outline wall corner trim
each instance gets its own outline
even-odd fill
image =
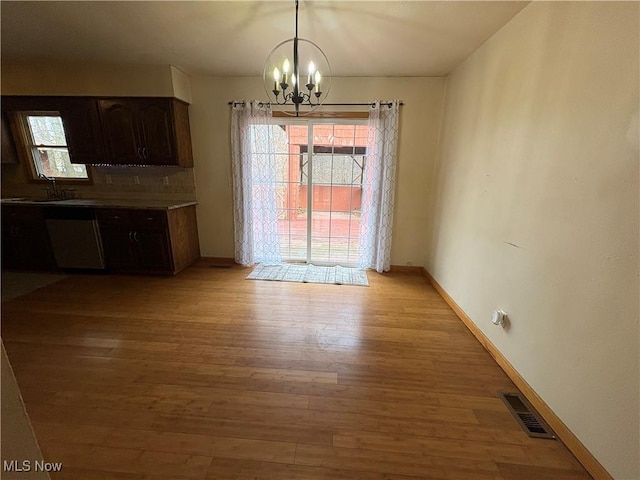
[[[437,291],[465,325],[492,357],[554,431],[581,464],[595,480],[615,480],[575,435],[543,400],[487,337],[427,270],[423,268],[422,273],[427,280]]]

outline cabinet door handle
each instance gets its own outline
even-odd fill
[[[132,243],[133,241],[133,233],[135,232],[131,231],[129,233],[129,239]]]
[[[138,232],[134,232],[134,239],[137,243],[138,241],[139,243]]]
[[[142,152],[142,148],[140,147],[138,147],[137,150],[137,154],[138,158],[143,158]]]
[[[147,154],[146,147],[142,147],[143,158],[146,159],[148,158]]]

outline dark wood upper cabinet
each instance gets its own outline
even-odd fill
[[[188,104],[173,98],[140,97],[108,98],[61,96],[2,96],[2,161],[12,163],[19,161],[17,154],[11,155],[14,138],[7,122],[10,113],[23,111],[59,111],[63,121],[72,163],[100,165],[156,165],[193,167],[193,161],[188,109]]]
[[[144,149],[142,153],[147,163],[154,165],[166,165],[172,163],[172,158],[176,155],[175,150],[175,144],[171,119],[171,110],[164,100],[153,100],[141,101],[139,106],[140,118],[140,135]]]
[[[82,164],[101,164],[105,162],[101,128],[96,98],[90,97],[55,96],[2,96],[2,110],[3,116],[14,115],[20,112],[58,112],[62,119],[71,163]]]
[[[187,105],[175,99],[169,98],[128,98],[124,99],[99,99],[98,104],[106,153],[106,163],[117,165],[173,165],[185,167],[193,167]]]
[[[0,159],[2,163],[15,164],[19,163],[19,159],[13,138],[9,124],[9,122],[4,113],[0,114],[1,120],[1,144]]]
[[[85,97],[60,97],[59,111],[63,121],[71,163],[86,164],[104,164],[105,160],[101,129],[96,99]]]
[[[137,112],[133,100],[99,100],[98,104],[106,155],[106,164],[142,164],[143,162],[136,118]]]

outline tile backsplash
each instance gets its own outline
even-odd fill
[[[139,166],[102,166],[100,167],[89,167],[92,175],[93,185],[73,185],[77,198],[98,199],[115,199],[195,201],[196,197],[194,173],[192,168],[152,166],[145,167]],[[20,197],[36,198],[45,196],[46,184],[29,182],[24,168],[20,165],[2,164],[2,190],[1,194],[3,198]]]

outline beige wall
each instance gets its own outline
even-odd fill
[[[426,256],[426,267],[528,382],[616,479],[640,479],[639,442],[639,285],[638,280],[639,218],[638,119],[639,3],[535,2],[528,6],[451,74],[447,81],[442,143],[433,201],[434,221]],[[510,315],[510,327],[502,330],[489,322],[492,311],[500,306]]]
[[[399,155],[392,253],[391,263],[397,265],[421,265],[424,257],[424,240],[429,222],[427,207],[426,185],[431,185],[440,123],[444,78],[374,78],[333,78],[328,102],[365,102],[377,99],[400,99],[406,104],[401,108],[400,125]],[[202,256],[234,257],[230,138],[230,108],[227,101],[236,99],[265,98],[261,77],[198,77],[191,77],[192,96],[191,121],[197,191],[199,203],[198,218]],[[338,107],[326,107],[334,111]]]

